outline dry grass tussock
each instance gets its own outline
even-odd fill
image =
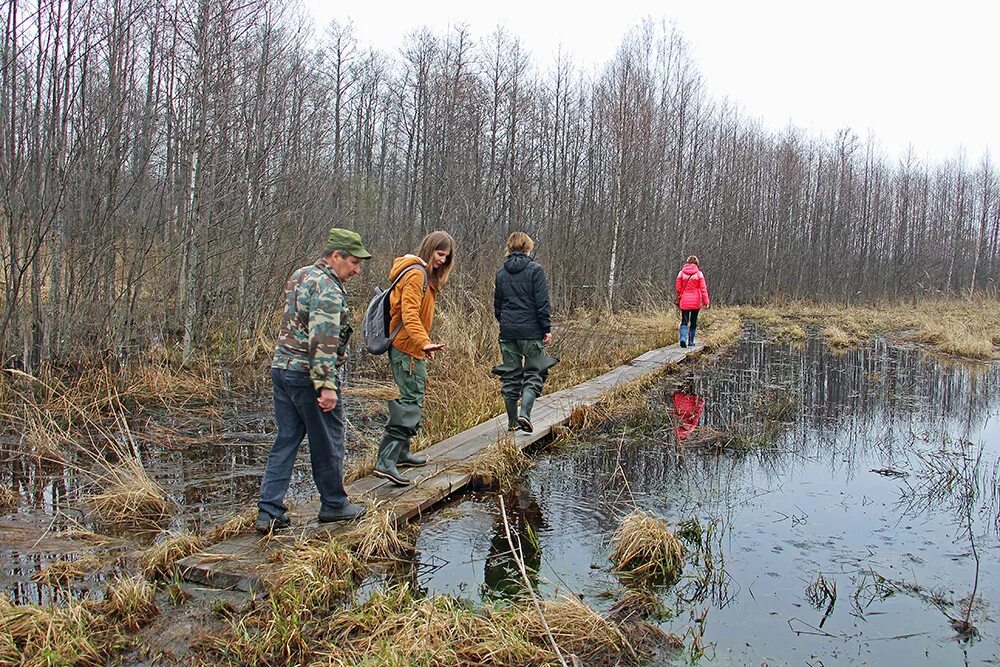
[[[344,542],[351,544],[358,559],[365,563],[377,560],[393,560],[398,559],[414,547],[396,524],[395,515],[390,507],[382,505],[371,505],[356,527],[350,530],[344,537]]]
[[[675,537],[663,520],[637,509],[624,518],[612,537],[613,550],[610,557],[616,571],[638,579],[660,578],[668,582],[678,581],[684,566],[685,552],[683,544]]]
[[[560,659],[550,647],[549,638],[534,606],[526,601],[509,607],[474,608],[448,595],[417,599],[406,586],[374,594],[365,604],[350,609],[330,620],[326,642],[317,649],[316,663],[335,665],[557,665]],[[541,602],[550,631],[564,657],[574,653],[583,665],[635,663],[634,653],[629,652],[627,641],[615,624],[604,619],[573,597]]]
[[[172,507],[163,489],[146,473],[139,450],[127,422],[125,409],[114,387],[106,384],[106,374],[98,373],[96,383],[109,393],[105,398],[92,399],[83,394],[78,400],[61,390],[59,385],[16,371],[4,372],[5,379],[19,384],[12,393],[22,398],[22,427],[28,429],[28,437],[37,453],[39,447],[45,447],[50,452],[44,457],[65,462],[66,455],[73,453],[77,462],[70,466],[91,477],[90,489],[83,499],[93,507],[98,518],[107,525],[117,527],[155,525],[170,513]]]
[[[335,539],[316,541],[303,540],[289,549],[274,552],[281,566],[267,582],[272,596],[279,605],[289,605],[303,609],[327,609],[349,592],[353,590],[364,574],[365,566],[348,548]]]
[[[698,343],[705,346],[708,350],[715,351],[723,350],[736,341],[739,337],[743,327],[743,320],[739,308],[723,306],[717,307],[713,306],[700,314],[698,332]]]
[[[108,623],[96,610],[93,604],[79,601],[71,601],[61,606],[15,606],[4,596],[0,596],[0,663],[36,667],[55,665],[101,665],[109,652],[109,644],[115,644],[115,639]]]
[[[158,611],[153,599],[156,588],[139,577],[115,580],[108,588],[103,601],[70,599],[63,605],[40,606],[32,605],[14,606],[6,596],[0,595],[0,664],[33,667],[60,665],[105,665],[111,656],[131,641],[129,634],[150,620]]]
[[[54,665],[104,665],[117,652],[132,642],[132,632],[158,613],[153,598],[155,588],[139,578],[114,581],[109,587],[103,601],[69,599],[65,604],[44,606],[28,605],[13,605],[6,596],[0,594],[0,664],[27,667],[50,667]]]
[[[619,627],[601,616],[573,595],[567,595],[559,598],[541,601],[542,614],[553,638],[561,649],[579,658],[583,664],[596,664],[603,656],[621,654],[626,651],[634,656],[634,652]],[[546,637],[545,627],[533,606],[523,605],[514,617],[515,625],[522,628],[534,643],[543,643]]]
[[[941,353],[976,359],[997,359],[1000,338],[1000,300],[975,294],[971,297],[934,297],[895,303],[882,302],[861,306],[850,306],[802,301],[790,302],[759,307],[740,307],[740,314],[761,324],[775,336],[782,337],[793,327],[802,325],[818,327],[833,347],[855,346],[875,334],[893,334],[928,346]]]
[[[156,590],[155,586],[141,577],[134,576],[116,579],[109,585],[101,609],[107,616],[119,625],[129,630],[136,630],[157,614],[158,609],[154,601]]]
[[[64,587],[73,581],[80,579],[92,573],[103,565],[101,559],[91,555],[87,555],[72,559],[67,559],[56,561],[32,575],[32,581],[55,587]]]
[[[249,532],[252,529],[258,513],[257,508],[250,508],[231,518],[219,525],[213,527],[204,534],[204,544],[211,544],[218,543],[236,535]]]
[[[621,415],[634,413],[648,406],[650,400],[650,390],[662,377],[658,373],[636,379],[619,386],[608,392],[597,402],[589,406],[582,406],[573,411],[568,422],[570,428],[574,430],[586,430],[606,422]]]
[[[335,540],[322,542],[301,541],[288,550],[277,550],[273,553],[282,566],[268,579],[269,597],[246,614],[231,616],[228,630],[224,635],[205,638],[203,646],[210,656],[207,662],[239,665],[254,664],[276,665],[309,663],[316,646],[322,642],[327,634],[321,628],[331,618],[337,617],[333,611],[361,580],[365,568],[348,549]]]
[[[110,460],[105,458],[98,464],[103,468],[94,474],[93,490],[86,494],[84,499],[93,509],[99,520],[106,526],[117,528],[148,527],[156,526],[171,513],[172,505],[162,488],[147,473],[133,442],[131,447],[116,447],[119,453]]]
[[[166,539],[144,551],[140,557],[139,562],[144,576],[152,580],[168,580],[173,578],[177,572],[177,561],[199,551],[205,544],[205,539],[199,536],[188,533],[170,534]]]
[[[501,435],[472,463],[472,471],[474,475],[502,489],[508,489],[532,463],[531,458],[524,453],[512,435]]]
[[[223,385],[219,367],[215,364],[205,363],[197,366],[179,367],[170,363],[153,361],[133,364],[116,379],[120,387],[119,391],[124,400],[140,405],[160,405],[169,409],[182,409],[186,407],[215,403],[218,399]]]
[[[20,499],[18,492],[10,485],[0,485],[0,511],[5,511],[16,508],[18,507]]]

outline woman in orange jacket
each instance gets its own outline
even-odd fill
[[[395,259],[389,274],[390,282],[405,273],[390,295],[390,332],[400,327],[389,351],[389,363],[401,397],[388,402],[389,414],[373,474],[401,486],[408,486],[410,481],[399,472],[398,467],[425,465],[427,458],[410,453],[410,440],[419,429],[426,385],[426,364],[445,344],[431,342],[429,334],[434,314],[436,295],[446,284],[454,262],[455,241],[446,231],[434,231],[424,237],[416,254],[408,254]]]

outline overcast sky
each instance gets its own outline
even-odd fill
[[[736,102],[748,116],[761,119],[769,128],[782,129],[790,123],[830,138],[838,128],[850,127],[864,140],[871,131],[891,157],[901,154],[911,143],[918,159],[934,161],[952,158],[963,145],[970,162],[975,165],[989,147],[993,158],[1000,145],[1000,94],[997,89],[1000,78],[1000,2],[993,0],[908,1],[850,0],[619,0],[588,2],[505,0],[477,3],[466,0],[325,2],[321,0],[303,0],[320,27],[332,20],[352,21],[360,43],[395,53],[408,33],[425,25],[439,35],[456,25],[466,23],[474,38],[486,37],[500,24],[519,37],[541,70],[551,66],[560,47],[586,70],[599,70],[610,59],[625,34],[645,17],[677,22],[712,94]]]

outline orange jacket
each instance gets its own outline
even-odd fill
[[[390,332],[402,322],[403,326],[393,341],[392,346],[402,352],[417,359],[422,359],[426,356],[422,348],[431,342],[429,335],[435,307],[436,290],[429,282],[425,293],[423,289],[424,273],[415,270],[407,273],[395,288],[390,296]],[[390,282],[405,268],[418,263],[426,265],[418,256],[408,254],[394,259],[389,275]]]

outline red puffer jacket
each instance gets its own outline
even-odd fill
[[[680,297],[679,308],[683,310],[696,310],[708,306],[710,302],[705,277],[696,264],[688,263],[683,266],[676,279],[676,292]]]

